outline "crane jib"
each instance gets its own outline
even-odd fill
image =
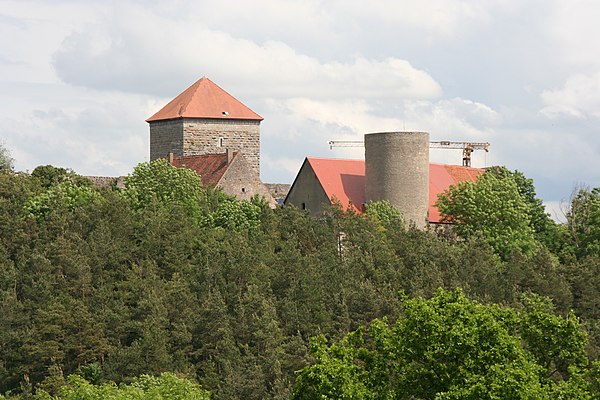
[[[433,141],[428,143],[430,148],[455,149],[459,149],[463,151],[463,166],[467,167],[471,167],[471,153],[476,150],[484,150],[485,152],[489,152],[490,143],[486,142],[467,142],[445,141]],[[358,141],[344,140],[332,140],[327,142],[332,150],[335,147],[364,147],[364,141],[356,140]]]

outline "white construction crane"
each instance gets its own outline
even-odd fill
[[[484,150],[485,152],[489,152],[490,143],[486,142],[464,142],[442,141],[430,142],[430,148],[455,149],[461,149],[463,152],[463,166],[467,167],[471,167],[471,155],[474,150]],[[364,141],[337,140],[332,140],[328,142],[331,150],[334,147],[364,147]]]

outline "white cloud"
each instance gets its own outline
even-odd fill
[[[383,131],[422,130],[429,131],[433,137],[459,137],[466,140],[473,140],[488,137],[493,134],[493,127],[501,119],[497,112],[483,104],[458,98],[446,100],[432,101],[423,100],[419,101],[407,100],[393,104],[393,110],[386,109],[382,110],[378,109],[380,102],[371,102],[364,100],[323,101],[304,98],[294,98],[284,101],[281,105],[280,111],[290,113],[298,116],[302,119],[311,119],[323,124],[332,124],[344,127],[356,135],[361,135],[365,133]]]
[[[0,75],[2,80],[16,80],[34,82],[57,82],[54,70],[48,61],[54,51],[58,48],[65,37],[74,29],[83,28],[88,21],[92,21],[95,9],[78,3],[65,4],[57,1],[48,2],[0,1],[0,55],[12,62],[0,65]]]
[[[497,112],[483,104],[458,98],[454,99],[434,101],[416,101],[406,100],[391,104],[365,100],[318,100],[306,98],[295,98],[284,100],[272,99],[268,100],[270,119],[263,121],[263,151],[279,155],[263,160],[263,175],[274,175],[285,181],[291,181],[305,156],[335,157],[342,158],[364,158],[364,150],[360,147],[328,149],[327,140],[362,140],[365,133],[387,131],[420,130],[431,132],[431,140],[448,140],[489,141],[500,118]],[[432,152],[431,158],[433,162],[460,164],[462,155],[460,151],[437,150]],[[484,167],[486,155],[477,153],[473,159],[473,166]],[[285,159],[286,165],[277,165],[278,159]],[[291,160],[295,160],[295,168],[290,168]]]
[[[577,74],[569,77],[561,89],[544,91],[541,96],[544,106],[542,113],[548,116],[565,115],[579,118],[583,118],[589,116],[600,117],[600,71],[592,75]]]
[[[194,20],[170,20],[136,8],[123,7],[116,19],[110,24],[88,25],[85,30],[71,33],[54,56],[54,66],[58,74],[65,82],[88,87],[167,95],[172,94],[174,87],[185,87],[204,74],[219,82],[228,82],[239,87],[242,94],[247,86],[255,94],[259,90],[261,96],[335,98],[433,98],[441,95],[441,87],[429,74],[412,66],[408,61],[393,57],[377,60],[354,55],[348,62],[336,61],[324,62],[296,50],[283,42],[271,40],[261,43],[232,36],[226,32],[210,29]]]
[[[428,40],[451,37],[464,30],[465,27],[473,23],[478,24],[487,22],[490,18],[490,8],[494,7],[494,3],[488,3],[457,0],[434,0],[412,1],[390,1],[373,1],[367,8],[363,1],[336,1],[336,8],[344,14],[380,24],[397,24],[417,30],[426,35]]]
[[[261,168],[269,170],[278,170],[282,172],[282,175],[294,177],[299,171],[301,166],[302,160],[297,159],[284,156],[274,156],[268,155],[261,155]],[[289,180],[288,183],[292,183]]]
[[[29,107],[29,111],[16,113],[17,108],[10,107],[0,120],[0,139],[4,140],[11,151],[15,160],[15,167],[19,170],[31,170],[39,165],[49,164],[71,168],[81,174],[102,175],[119,175],[129,173],[134,165],[148,158],[148,128],[144,120],[150,113],[150,109],[153,103],[143,96],[75,88],[69,87],[63,84],[32,84],[21,88],[27,88],[10,96],[13,103]],[[6,99],[8,95],[0,93],[0,99]],[[0,84],[0,89],[8,86]],[[72,102],[73,97],[79,101]]]

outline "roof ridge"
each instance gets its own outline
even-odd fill
[[[195,86],[192,94],[189,98],[187,102],[188,103],[183,106],[181,106],[179,112],[179,116],[182,117],[185,112],[191,101],[191,99],[193,99],[200,85],[200,82],[205,78],[203,77],[202,77],[191,86]]]
[[[339,158],[321,157],[316,157],[308,156],[305,158],[309,159],[320,160],[326,160],[345,161],[363,161],[364,163],[364,159],[359,159],[343,158]]]
[[[205,76],[203,76],[177,96],[160,110],[145,121],[150,122],[172,119],[185,118],[232,119],[262,121],[263,117],[253,111],[224,89]]]

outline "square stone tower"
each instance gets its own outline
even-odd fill
[[[260,175],[260,122],[264,119],[206,77],[203,77],[188,88],[155,114],[146,120],[150,126],[150,160],[167,157],[170,152],[179,157],[183,156],[225,153],[227,149],[240,151],[255,171]]]

